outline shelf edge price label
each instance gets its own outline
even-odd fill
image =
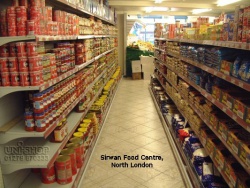
[[[224,106],[222,109],[223,112],[226,112],[226,108]]]

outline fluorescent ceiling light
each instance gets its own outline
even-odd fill
[[[193,14],[197,14],[210,11],[213,9],[193,9],[192,12]]]
[[[155,3],[162,3],[162,0],[155,0]]]
[[[223,6],[227,5],[241,1],[242,0],[218,0],[217,2],[217,6]]]
[[[168,11],[168,7],[146,7],[145,10],[145,12],[149,13],[153,11]]]

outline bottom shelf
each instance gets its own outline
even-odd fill
[[[162,123],[166,134],[170,144],[175,157],[185,184],[188,188],[196,187],[200,187],[200,183],[196,181],[192,178],[196,176],[194,172],[190,170],[191,168],[192,167],[186,165],[189,163],[185,164],[183,163],[182,156],[184,155],[180,155],[180,152],[179,152],[175,142],[170,132],[169,126],[171,125],[167,123],[161,112],[157,102],[153,93],[153,92],[149,86],[149,90],[155,105],[158,113],[160,117]],[[192,182],[191,180],[192,179]]]
[[[47,184],[43,184],[41,181],[40,175],[39,174],[31,173],[29,175],[25,180],[20,187],[21,188],[33,187],[46,188],[59,188],[57,187],[64,188],[74,188],[78,187],[78,185],[87,166],[88,162],[99,136],[106,119],[107,116],[113,100],[115,96],[120,80],[118,80],[118,82],[113,90],[114,90],[109,102],[108,107],[105,113],[104,112],[104,117],[102,123],[100,124],[100,128],[99,132],[92,141],[91,145],[90,146],[85,154],[84,158],[84,162],[83,166],[79,169],[78,170],[77,174],[73,176],[73,179],[71,183],[65,185],[57,184],[59,183]]]

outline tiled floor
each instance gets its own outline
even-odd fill
[[[80,186],[80,188],[164,188],[185,188],[184,184],[164,131],[148,89],[149,80],[137,80],[123,79],[120,83],[116,96],[114,100],[109,114],[87,168]],[[130,168],[130,162],[135,163],[142,163],[144,162],[153,164],[153,168]],[[155,160],[147,161],[140,159],[140,155],[156,155],[161,156],[164,160]],[[129,168],[112,168],[110,164],[114,162],[120,163],[125,162],[129,163]],[[121,156],[122,160],[117,161],[113,160],[101,160],[101,155],[106,155],[113,156]],[[129,155],[134,156],[139,154],[139,161],[135,160],[131,161],[127,160],[123,160],[123,155]]]

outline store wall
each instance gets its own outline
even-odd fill
[[[124,33],[125,27],[124,29],[125,25],[125,18],[126,20],[125,14],[118,14],[118,22],[117,20],[118,24],[117,26],[118,30],[118,63],[121,68],[121,70],[122,74],[125,70],[124,71],[125,63],[125,57],[126,51],[124,37],[126,34]]]

